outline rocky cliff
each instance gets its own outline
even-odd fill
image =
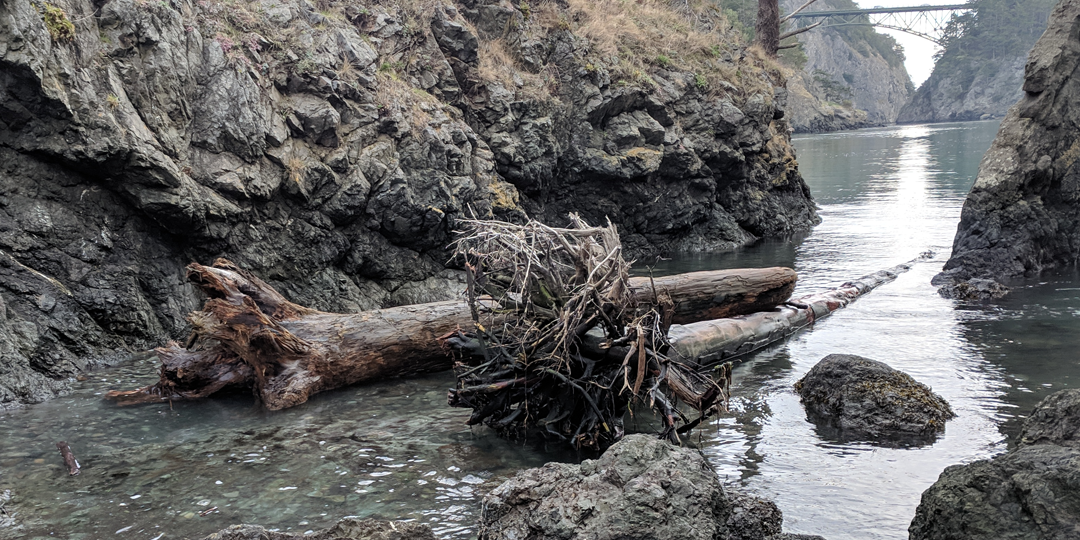
[[[806,58],[805,64],[789,83],[789,122],[797,132],[829,131],[893,123],[914,89],[903,63],[903,55],[897,52],[895,40],[868,27],[849,27],[827,28],[822,27],[797,36]],[[820,11],[858,8],[851,0],[820,0],[807,10]],[[784,13],[794,10],[805,2],[800,0],[783,0]]]
[[[324,310],[350,311],[447,297],[458,274],[444,266],[455,221],[464,214],[519,219],[526,214],[558,225],[571,210],[594,222],[612,218],[632,255],[735,247],[757,239],[808,228],[818,219],[794,159],[783,118],[786,95],[778,66],[745,50],[706,5],[678,13],[661,1],[635,2],[567,0],[538,2],[405,0],[365,4],[295,0],[10,0],[0,5],[0,388],[0,405],[41,400],[64,389],[64,379],[96,363],[186,335],[184,315],[201,301],[183,278],[184,264],[225,256],[263,276],[294,301]]]
[[[1080,0],[1062,0],[1051,14],[1049,26],[1032,51],[1025,68],[1024,96],[1008,113],[992,146],[984,157],[975,183],[965,202],[951,257],[934,281],[946,295],[961,296],[987,294],[997,289],[986,284],[985,280],[1005,281],[1058,267],[1074,265],[1080,256],[1080,125],[1080,113],[1074,105],[1080,97],[1080,80],[1074,75],[1080,64]]]
[[[1025,60],[1031,47],[1046,27],[1046,20],[1056,0],[969,0],[972,10],[953,18],[944,30],[944,47],[931,75],[919,88],[900,112],[897,123],[909,123],[964,121],[1003,117],[1012,105],[1022,97]]]
[[[1004,115],[1010,106],[1022,97],[1023,76],[1026,54],[998,60],[984,64],[984,68],[975,70],[974,75],[969,79],[959,76],[957,72],[949,69],[936,69],[911,97],[910,101],[902,109],[896,119],[897,123],[917,123],[963,121],[998,118]]]

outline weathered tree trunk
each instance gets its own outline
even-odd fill
[[[453,362],[436,338],[474,325],[468,305],[463,301],[447,301],[346,314],[323,313],[289,302],[267,283],[221,258],[212,266],[188,265],[188,278],[210,297],[201,310],[188,316],[195,330],[186,347],[174,344],[155,350],[162,362],[159,383],[135,390],[109,392],[105,397],[127,404],[203,398],[228,387],[253,387],[265,406],[273,410],[299,405],[316,393],[360,382],[409,374],[449,369]],[[747,313],[776,306],[790,297],[797,275],[787,267],[690,273],[659,278],[633,278],[630,286],[637,301],[648,305],[659,294],[667,294],[675,304],[675,322],[686,322]]]
[[[859,297],[884,284],[893,281],[899,274],[908,271],[915,262],[925,259],[925,255],[906,263],[865,276],[834,289],[802,297],[771,310],[732,318],[702,321],[670,328],[669,337],[673,347],[686,359],[704,365],[716,364],[757,350],[781,340],[852,302]]]
[[[759,4],[758,15],[756,25],[756,42],[769,57],[776,57],[780,46],[780,18],[778,0],[759,0]]]

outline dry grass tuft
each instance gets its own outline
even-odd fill
[[[441,109],[443,105],[437,98],[429,93],[406,82],[392,69],[379,70],[378,77],[378,85],[374,100],[384,114],[396,111],[400,112],[409,124],[412,135],[417,138],[422,137],[424,131],[431,123],[434,117],[433,113]]]
[[[694,83],[701,91],[722,92],[724,81],[744,88],[744,77],[756,78],[761,70],[780,73],[767,67],[757,58],[747,59],[742,38],[732,27],[715,2],[707,0],[543,0],[532,11],[532,20],[548,31],[570,31],[588,39],[591,47],[586,62],[591,65],[599,63],[607,67],[615,79],[649,85],[652,81],[650,74],[661,69],[695,73]]]

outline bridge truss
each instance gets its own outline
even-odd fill
[[[908,7],[801,12],[785,17],[793,22],[794,30],[811,26],[829,27],[846,26],[872,26],[902,31],[931,41],[938,45],[942,45],[945,27],[954,13],[958,14],[971,9],[969,4],[933,6],[929,5]]]

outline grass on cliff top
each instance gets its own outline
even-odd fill
[[[660,69],[695,73],[695,85],[702,91],[720,92],[725,82],[751,92],[766,86],[763,77],[774,79],[782,77],[779,64],[748,46],[715,1],[705,0],[543,0],[534,11],[541,25],[547,28],[564,28],[588,39],[592,47],[591,53],[611,71],[613,79],[650,83],[649,73]]]

